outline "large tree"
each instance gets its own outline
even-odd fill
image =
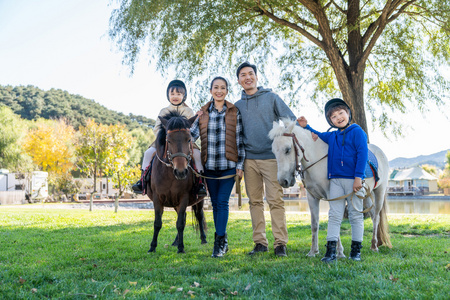
[[[35,164],[42,170],[50,173],[51,176],[56,175],[64,175],[69,173],[74,167],[74,148],[73,146],[74,130],[72,126],[67,124],[65,120],[48,120],[40,119],[36,122],[36,126],[30,129],[23,143],[23,148],[32,159]]]
[[[318,103],[337,95],[337,89],[354,111],[354,120],[367,131],[366,110],[370,112],[374,125],[383,129],[390,127],[397,134],[401,128],[392,115],[398,111],[405,113],[407,100],[422,111],[427,110],[429,103],[442,104],[444,92],[449,91],[449,82],[442,76],[440,66],[448,66],[450,59],[449,17],[450,5],[449,0],[376,0],[372,1],[348,0],[225,0],[216,1],[194,0],[121,0],[119,8],[113,11],[110,21],[110,36],[124,53],[124,63],[133,67],[142,48],[149,48],[153,60],[163,74],[168,67],[173,67],[179,75],[189,80],[207,77],[222,73],[232,74],[238,64],[245,60],[256,62],[262,71],[269,72],[276,63],[280,67],[275,73],[280,79],[280,87],[289,91],[288,97],[292,105],[305,98],[304,91],[313,88],[312,99]]]
[[[6,106],[0,105],[0,168],[11,169],[10,171],[16,171],[20,166],[23,159],[23,153],[20,145],[20,141],[26,128],[26,124],[19,116],[14,114],[12,110]]]

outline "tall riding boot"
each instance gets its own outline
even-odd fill
[[[223,240],[221,244],[221,250],[223,254],[223,255],[228,252],[228,243],[227,234],[226,232],[223,238]]]
[[[356,261],[361,261],[361,254],[362,242],[360,242],[352,241],[351,247],[351,251],[350,254],[349,259]]]
[[[141,172],[141,176],[140,178],[132,187],[133,192],[138,194],[143,192],[143,186],[142,179],[144,171],[142,169]]]
[[[326,247],[327,249],[325,256],[320,260],[323,262],[328,263],[336,261],[336,251],[337,241],[327,241]]]
[[[225,236],[218,236],[216,232],[215,235],[215,239],[214,243],[213,252],[211,256],[211,257],[216,258],[223,257],[223,252],[221,251],[222,249],[221,247],[223,243],[224,237]]]

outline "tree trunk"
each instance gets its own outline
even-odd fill
[[[349,0],[348,3],[347,17],[348,37],[347,49],[349,57],[349,64],[347,69],[346,67],[346,76],[348,83],[346,84],[353,92],[346,96],[344,94],[344,99],[349,105],[353,114],[353,121],[357,124],[361,126],[364,131],[368,134],[365,115],[364,100],[364,80],[365,62],[361,62],[363,55],[363,41],[360,28],[360,0]]]
[[[100,167],[99,171],[100,181],[100,199],[102,198],[103,192],[103,183],[102,178],[103,178],[102,176],[103,172],[102,174],[102,170]]]
[[[93,189],[94,189],[93,191],[94,193],[97,192],[96,182],[97,178],[97,165],[95,165],[94,168],[94,184]]]
[[[366,119],[365,115],[364,98],[364,71],[351,76],[351,80],[350,84],[352,88],[354,97],[353,99],[344,99],[348,103],[351,108],[353,114],[352,119],[353,117],[353,122],[361,126],[366,133],[368,137],[369,136],[368,132]]]

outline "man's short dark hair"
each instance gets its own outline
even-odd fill
[[[251,67],[254,71],[255,75],[257,75],[257,69],[256,65],[251,64],[247,61],[243,62],[237,69],[236,73],[238,80],[239,78],[239,74],[241,70],[242,69],[246,67]]]

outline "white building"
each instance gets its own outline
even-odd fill
[[[101,194],[102,199],[103,198],[113,198],[116,193],[118,194],[119,193],[118,189],[113,188],[113,184],[110,178],[106,179],[108,178],[102,177],[104,178],[97,178],[96,183],[96,192],[99,196]],[[93,178],[76,178],[75,180],[80,182],[81,184],[80,192],[81,196],[85,196],[84,195],[93,193],[94,189],[94,182]]]
[[[9,171],[5,169],[0,169],[0,204],[21,204],[25,203],[26,195],[30,195],[32,199],[44,199],[48,197],[48,185],[47,181],[48,173],[39,171],[32,172],[28,177],[23,174],[17,173],[9,173]]]
[[[438,190],[437,182],[438,178],[422,169],[422,168],[417,166],[412,168],[404,169],[395,169],[391,171],[389,178],[389,190],[392,191],[398,190],[399,191],[411,191],[416,188],[426,192],[437,192]]]

